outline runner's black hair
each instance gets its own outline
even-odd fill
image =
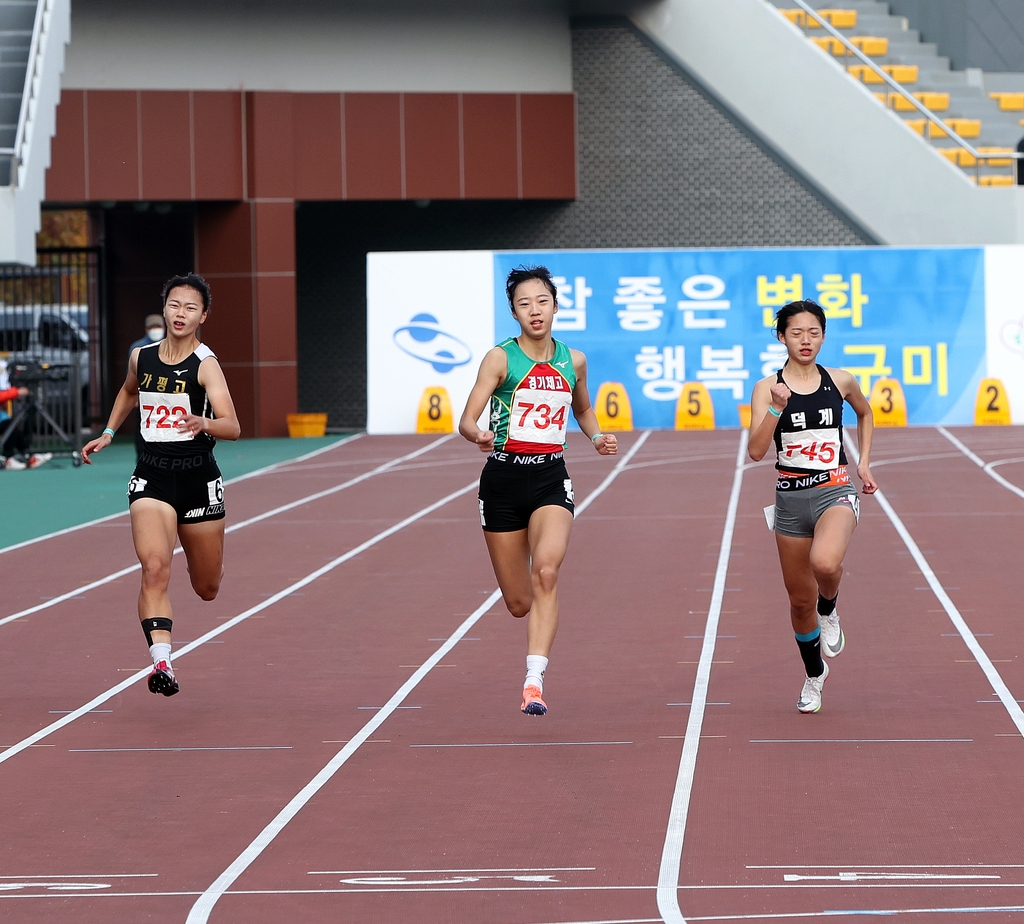
[[[514,315],[514,297],[516,288],[522,283],[532,279],[536,279],[542,282],[551,294],[555,304],[557,307],[557,288],[554,283],[548,267],[537,265],[531,266],[521,265],[509,273],[506,282],[506,292],[510,308]]]
[[[202,295],[204,312],[209,310],[211,301],[211,295],[209,286],[201,275],[192,272],[182,275],[177,275],[168,280],[164,285],[161,294],[161,301],[164,306],[170,293],[176,287],[184,286],[192,288]]]
[[[797,314],[805,312],[810,313],[816,317],[820,323],[823,337],[826,329],[826,319],[824,311],[819,304],[812,300],[808,299],[788,303],[777,312],[775,320],[775,329],[777,335],[781,340],[787,328],[789,320]]]

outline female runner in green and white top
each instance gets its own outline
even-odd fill
[[[516,617],[527,617],[527,670],[521,710],[528,715],[545,715],[548,708],[542,697],[545,670],[558,625],[557,580],[566,551],[575,511],[572,484],[565,467],[563,455],[570,407],[581,429],[603,456],[617,453],[616,436],[601,433],[586,387],[586,356],[553,339],[551,331],[557,307],[557,291],[547,267],[518,268],[510,273],[505,285],[510,307],[522,331],[486,353],[459,425],[460,433],[489,456],[481,476],[479,496],[481,523],[492,565],[507,608]],[[476,423],[490,401],[490,429],[482,430]]]

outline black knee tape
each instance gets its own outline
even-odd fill
[[[152,646],[153,642],[151,633],[156,630],[161,630],[169,632],[172,630],[172,619],[165,617],[155,617],[142,620],[142,627],[147,640],[147,645]]]

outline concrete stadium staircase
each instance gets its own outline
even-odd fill
[[[0,0],[0,263],[35,264],[35,237],[40,225],[40,205],[45,195],[45,174],[50,162],[50,141],[55,131],[56,108],[59,101],[65,46],[70,38],[70,0]]]
[[[1015,149],[1024,136],[1024,99],[998,101],[989,95],[994,92],[1004,91],[1024,97],[1024,74],[986,74],[980,69],[952,71],[948,57],[939,56],[936,45],[923,41],[905,17],[890,14],[888,4],[877,0],[845,0],[839,3],[827,3],[813,0],[810,4],[815,9],[838,8],[854,11],[857,16],[856,26],[836,29],[847,38],[866,36],[884,38],[888,46],[887,53],[870,55],[878,65],[906,64],[918,67],[917,79],[904,85],[909,92],[935,92],[949,95],[939,106],[929,106],[945,121],[953,120],[955,130],[963,119],[970,122],[961,133],[974,147]],[[939,148],[949,149],[952,143],[948,137],[934,137],[917,112],[902,112],[901,116]],[[983,163],[980,170],[981,175],[1012,179],[1008,166],[990,166]],[[809,38],[822,37],[826,33],[808,23],[802,30]],[[794,5],[783,0],[771,0],[778,9],[792,9]],[[841,62],[857,65],[860,61],[838,57]],[[885,90],[884,86],[873,86],[873,90]]]
[[[906,123],[920,114],[890,110],[873,95],[885,85],[867,85],[849,76],[845,60],[815,46],[808,37],[828,34],[791,23],[779,10],[795,6],[782,0],[658,0],[635,8],[630,19],[665,55],[687,73],[878,243],[897,245],[973,245],[1024,242],[1024,187],[977,187],[973,177],[937,149],[954,145],[950,138],[927,139]],[[938,116],[981,119],[981,136],[970,139],[972,145],[1014,147],[1024,131],[1015,112],[1003,112],[987,94],[1003,87],[986,86],[984,73],[950,71],[948,62],[901,17],[890,16],[887,4],[866,0],[812,4],[813,8],[856,9],[857,26],[839,29],[845,35],[888,37],[887,54],[872,59],[881,64],[917,64],[917,81],[906,89],[949,92],[949,108]],[[1000,81],[1013,83],[1013,76],[1002,75]]]

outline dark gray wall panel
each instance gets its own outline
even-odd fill
[[[950,57],[953,69],[961,70],[971,66],[999,72],[1024,72],[1024,2],[1020,0],[890,0],[891,12],[908,17],[912,27],[919,29],[925,41],[936,43],[940,54]]]

